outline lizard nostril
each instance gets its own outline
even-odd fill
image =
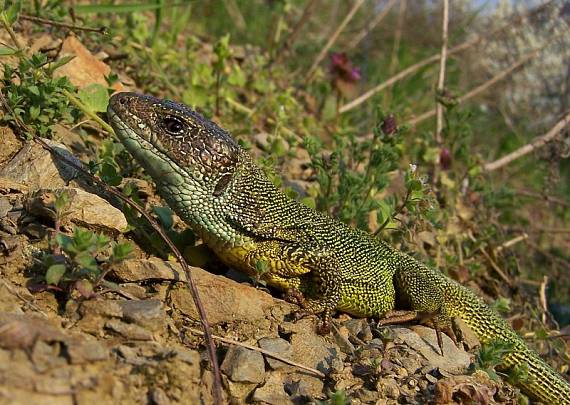
[[[123,97],[119,98],[118,102],[120,103],[118,104],[125,105],[127,102],[127,97]]]

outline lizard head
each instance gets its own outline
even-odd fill
[[[230,134],[211,121],[182,104],[134,93],[122,92],[112,96],[109,102],[108,113],[109,119],[118,136],[127,149],[145,169],[159,186],[175,187],[181,184],[192,185],[197,192],[215,196],[223,193],[238,165],[240,148]]]

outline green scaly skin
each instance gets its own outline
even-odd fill
[[[570,384],[528,347],[503,319],[468,289],[363,231],[354,229],[287,197],[273,185],[247,153],[220,127],[184,105],[132,93],[118,93],[111,98],[108,111],[110,122],[122,143],[155,181],[159,192],[177,213],[225,263],[248,274],[255,275],[261,261],[267,270],[261,277],[269,284],[285,291],[299,291],[307,298],[303,304],[306,312],[323,313],[324,327],[328,324],[332,311],[340,310],[356,316],[386,317],[394,308],[414,310],[420,317],[428,314],[436,327],[449,331],[452,318],[459,317],[469,325],[483,343],[499,340],[512,343],[515,347],[505,358],[504,367],[524,367],[528,368],[529,379],[519,384],[525,393],[541,401],[554,404],[570,404]]]

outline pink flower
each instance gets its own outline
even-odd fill
[[[331,53],[331,73],[334,79],[342,80],[342,81],[351,83],[358,82],[361,78],[361,71],[359,67],[354,67],[352,63],[347,57],[346,53]]]

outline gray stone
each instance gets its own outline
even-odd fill
[[[66,343],[68,355],[72,364],[90,363],[96,361],[103,361],[109,359],[109,350],[98,341],[72,341]]]
[[[150,330],[156,331],[163,328],[165,321],[165,313],[161,301],[157,300],[133,300],[129,301],[123,301],[119,303],[122,309],[124,319]]]
[[[332,371],[343,368],[343,361],[339,347],[335,344],[330,343],[324,336],[321,336],[316,333],[316,325],[315,318],[303,318],[294,323],[287,322],[280,325],[284,330],[288,330],[292,335],[290,340],[293,350],[292,359],[297,362],[316,369],[327,374]]]
[[[217,276],[197,267],[190,267],[190,271],[211,324],[216,324],[221,322],[240,321],[255,322],[265,318],[265,311],[275,305],[273,298],[268,294],[258,290],[248,285],[239,284],[222,276]],[[114,266],[112,272],[115,277],[124,282],[139,282],[151,279],[157,279],[186,281],[185,275],[178,263],[164,261],[159,259],[132,259],[126,260]],[[173,307],[195,320],[199,319],[191,294],[186,285],[182,285],[170,292]]]
[[[41,189],[35,192],[32,197],[27,200],[25,206],[27,211],[35,216],[42,216],[54,219],[56,196],[65,191],[69,196],[69,204],[64,210],[64,214],[61,219],[62,226],[70,223],[92,229],[118,233],[124,232],[127,227],[128,223],[123,213],[101,197],[87,192],[81,189],[72,187],[61,187],[50,189]]]
[[[152,333],[145,329],[137,325],[133,324],[129,324],[122,322],[118,320],[110,320],[105,323],[105,327],[118,334],[128,339],[132,340],[136,340],[149,341],[153,339]]]
[[[259,383],[264,380],[265,368],[263,357],[259,352],[250,350],[242,347],[236,346],[229,349],[221,366],[221,370],[234,382],[242,382]]]
[[[443,334],[443,357],[441,354],[438,345],[435,330],[422,326],[415,326],[410,329],[397,327],[392,329],[398,338],[402,339],[404,343],[424,357],[434,368],[437,367],[451,373],[459,373],[464,372],[469,365],[471,361],[469,354],[457,348],[453,342],[447,335]]]
[[[279,374],[271,373],[263,386],[256,389],[252,397],[252,401],[255,403],[261,403],[273,405],[290,404],[291,400],[285,391],[282,376]]]
[[[28,142],[22,148],[12,159],[0,168],[0,177],[5,177],[14,182],[24,184],[31,190],[43,188],[55,188],[64,186],[71,180],[77,176],[77,171],[56,158],[53,158],[49,152],[35,142]],[[71,154],[65,145],[49,140],[43,139],[47,143],[59,153],[81,166],[81,161]]]
[[[390,378],[380,378],[377,382],[376,386],[376,390],[377,390],[381,397],[392,399],[396,399],[400,396],[400,392],[399,385],[394,379]]]
[[[339,347],[342,352],[346,354],[353,354],[355,350],[354,345],[350,342],[348,338],[350,333],[348,329],[344,326],[340,326],[339,328],[333,328],[332,332],[336,343]]]
[[[258,343],[261,348],[277,355],[284,358],[290,359],[292,354],[292,348],[290,343],[283,339],[278,337],[274,338],[270,337],[259,339]],[[274,369],[289,368],[289,365],[281,361],[266,355],[265,356],[270,368]]]
[[[4,197],[0,196],[0,218],[4,218],[12,208],[12,205],[7,197]]]

